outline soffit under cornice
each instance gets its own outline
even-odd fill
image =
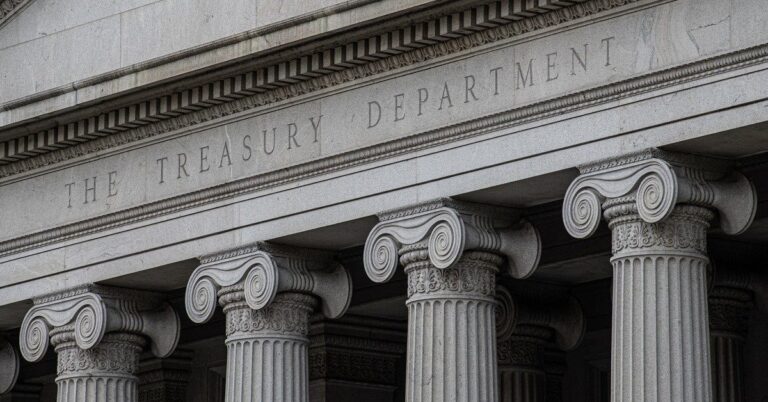
[[[474,6],[459,12],[419,22],[353,42],[253,69],[244,73],[149,99],[78,120],[64,123],[23,136],[0,142],[0,177],[6,177],[182,128],[230,114],[272,103],[448,54],[557,25],[627,4],[634,3],[640,0],[581,0],[570,6],[559,0],[539,0],[533,1],[503,0]]]

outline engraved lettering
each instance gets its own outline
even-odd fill
[[[108,197],[112,197],[118,195],[116,178],[117,176],[117,171],[112,171],[108,173]]]
[[[575,69],[577,61],[581,66],[584,72],[587,72],[587,64],[588,44],[584,44],[584,48],[583,59],[576,50],[575,48],[571,48],[572,55],[571,66],[571,75],[574,76],[576,75]]]
[[[164,167],[165,161],[166,163],[168,159],[167,157],[163,157],[158,159],[157,158],[157,162],[160,166],[160,179],[159,184],[165,183],[164,182]]]
[[[520,84],[522,83],[522,87],[530,86],[534,86],[533,71],[533,63],[534,59],[529,59],[528,66],[526,74],[523,74],[522,69],[520,63],[516,62],[517,73],[516,90],[521,88]],[[530,79],[530,83],[528,83],[528,79]]]
[[[181,172],[183,171],[186,177],[189,177],[189,173],[187,171],[185,167],[187,161],[187,157],[185,153],[178,153],[177,156],[177,162],[178,169],[177,180],[182,178],[181,177]]]
[[[470,94],[475,101],[479,100],[475,94],[473,90],[475,85],[475,77],[472,75],[468,75],[464,77],[465,83],[465,99],[464,103],[469,103],[469,98]]]
[[[201,173],[206,172],[210,170],[210,166],[211,165],[207,164],[208,160],[208,154],[209,146],[202,146],[204,147],[200,147],[200,167],[199,172]]]
[[[405,113],[403,109],[403,106],[404,94],[402,93],[394,95],[395,108],[395,112],[394,121],[399,121],[404,119],[405,117]]]
[[[71,203],[72,199],[72,187],[76,184],[73,182],[71,183],[69,183],[65,184],[65,186],[68,190],[68,208],[70,208],[72,207]]]
[[[88,199],[89,191],[91,194],[91,202],[95,202],[96,200],[96,176],[95,176],[91,179],[93,179],[93,185],[89,187],[89,180],[88,178],[84,179],[85,184],[84,189],[85,187],[85,191],[84,204],[88,204]]]
[[[601,40],[601,48],[603,44],[605,44],[606,54],[606,60],[605,65],[606,67],[611,65],[610,56],[610,41],[615,39],[615,37],[611,36],[612,37],[605,38]]]
[[[494,91],[493,96],[499,95],[499,80],[498,73],[503,70],[503,67],[498,67],[490,70],[490,72],[493,76],[494,84]]]
[[[219,167],[219,168],[223,167],[224,158],[226,158],[228,163],[228,167],[232,165],[227,139],[226,141],[225,139],[220,160]]]
[[[553,52],[555,53],[550,53],[546,55],[547,61],[547,82],[555,80],[559,77],[559,73],[555,71],[555,75],[553,77],[552,74],[553,70],[557,68],[557,64],[556,60],[557,56],[557,52]]]
[[[289,123],[288,126],[288,150],[292,149],[291,141],[292,142],[293,142],[297,148],[300,147],[300,146],[295,137],[298,131],[297,126],[295,123]]]
[[[379,122],[381,118],[381,105],[376,101],[369,101],[368,104],[368,115],[369,119],[368,128],[370,128],[374,127],[379,124]],[[376,120],[374,123],[373,120],[372,116],[373,110],[373,106],[375,105],[376,107],[376,111],[377,109],[376,116]]]
[[[429,97],[428,90],[425,88],[419,88],[418,91],[418,96],[419,100],[418,105],[418,112],[417,116],[421,116],[422,114],[422,108],[424,104],[428,99]]]
[[[438,110],[442,110],[444,101],[447,100],[448,102],[448,107],[453,107],[452,100],[451,102],[450,94],[447,82],[445,82],[444,85],[443,91],[440,102],[440,106],[439,106]]]
[[[262,132],[263,136],[263,146],[264,152],[268,155],[272,154],[274,152],[276,140],[276,128],[272,128],[272,145],[270,149],[268,149],[267,144],[267,130],[263,130]]]
[[[318,116],[317,123],[315,123],[314,118],[315,117],[310,117],[309,119],[313,128],[314,134],[314,139],[313,143],[317,143],[319,140],[320,131],[320,127],[323,115],[322,114]]]
[[[249,135],[245,135],[243,139],[243,146],[244,148],[247,152],[247,157],[245,153],[246,152],[244,152],[242,157],[244,162],[245,161],[249,161],[252,156],[251,140],[251,136]]]

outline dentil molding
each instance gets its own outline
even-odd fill
[[[0,28],[11,19],[15,15],[21,10],[34,0],[0,0]]]
[[[73,331],[74,342],[80,350],[89,350],[101,343],[107,333],[120,332],[117,336],[131,336],[140,335],[148,338],[153,354],[158,357],[165,357],[173,353],[178,342],[180,331],[179,317],[170,305],[162,301],[159,295],[152,293],[113,288],[96,285],[86,285],[67,291],[34,299],[34,306],[29,310],[22,323],[20,334],[20,348],[22,356],[30,362],[36,362],[42,359],[48,348],[52,330],[56,330],[58,335],[63,330]]]
[[[581,175],[575,179],[567,190],[563,205],[563,218],[566,229],[575,238],[587,238],[597,230],[602,214],[603,204],[606,200],[626,199],[645,223],[655,223],[665,220],[679,203],[717,209],[721,229],[728,234],[739,234],[746,230],[754,218],[757,205],[757,195],[753,184],[742,174],[733,170],[722,161],[649,149],[646,150],[580,167]]]
[[[357,41],[258,68],[248,72],[157,97],[75,121],[63,123],[51,128],[0,143],[0,177],[53,163],[121,144],[203,122],[209,119],[273,103],[296,96],[390,70],[567,22],[638,1],[634,0],[573,0],[566,2],[555,0],[522,1],[518,0],[501,0],[475,6],[449,15],[424,21]],[[19,3],[25,0],[0,0],[6,3]],[[31,161],[22,165],[18,161]]]
[[[363,259],[366,272],[371,280],[380,283],[390,280],[399,264],[399,255],[402,248],[426,242],[426,257],[434,268],[443,270],[453,267],[466,251],[483,251],[505,256],[507,272],[515,278],[526,278],[534,272],[540,259],[541,242],[537,228],[521,218],[515,210],[461,202],[445,198],[378,214],[380,221],[371,231],[366,241]]]

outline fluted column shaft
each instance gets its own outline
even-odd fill
[[[424,257],[425,248],[416,247],[403,253],[401,259],[408,277],[408,352],[406,374],[406,402],[438,402],[447,401],[466,402],[483,401],[498,402],[497,367],[495,327],[495,274],[502,259],[494,254],[475,252],[465,253],[453,268],[437,269]]]
[[[605,213],[613,238],[613,271],[612,402],[654,401],[685,402],[712,402],[706,281],[707,277],[706,232],[713,213],[707,209],[693,206],[676,206],[668,218],[658,223],[648,223],[639,218],[635,204],[620,199],[607,201]]]
[[[524,336],[514,336],[509,339],[499,342],[498,349],[500,388],[500,402],[544,402],[547,392],[546,375],[540,353],[540,345],[542,341]]]
[[[219,292],[219,299],[226,316],[226,331],[227,359],[225,401],[230,402],[308,402],[308,330],[310,313],[316,308],[317,302],[314,296],[296,293],[279,293],[270,305],[259,310],[252,309],[246,304],[242,286],[223,287]]]
[[[138,380],[135,375],[141,351],[146,343],[143,337],[127,333],[112,333],[105,335],[101,343],[86,351],[77,346],[73,328],[62,327],[52,330],[51,341],[57,354],[57,375],[56,382],[58,387],[57,402],[134,402],[138,400]]]
[[[745,402],[743,387],[743,360],[744,344],[748,329],[748,316],[752,303],[753,296],[751,291],[746,288],[746,284],[742,287],[722,286],[716,285],[710,293],[709,300],[711,313],[710,318],[712,361],[713,391],[715,402]]]

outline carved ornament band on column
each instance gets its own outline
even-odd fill
[[[364,265],[369,278],[375,282],[386,282],[392,278],[399,263],[399,254],[410,246],[426,241],[426,252],[424,256],[436,269],[443,270],[453,267],[467,250],[488,252],[506,257],[507,270],[514,278],[526,278],[534,272],[540,258],[541,244],[538,232],[530,223],[521,219],[514,210],[460,202],[450,199],[440,199],[379,214],[380,223],[373,228],[365,242]]]
[[[603,203],[608,199],[626,199],[634,204],[641,219],[647,223],[656,223],[668,218],[677,204],[686,204],[717,209],[721,229],[728,234],[739,234],[746,230],[754,218],[757,202],[756,192],[752,183],[742,174],[732,170],[730,165],[723,161],[678,154],[652,149],[651,149],[579,168],[582,174],[571,184],[566,194],[563,206],[563,217],[566,229],[575,238],[585,238],[591,236],[598,229]]]
[[[279,246],[263,243],[258,243],[249,246],[202,258],[201,264],[193,273],[186,288],[185,301],[186,310],[191,320],[196,323],[204,323],[212,318],[221,289],[226,294],[226,288],[238,285],[242,286],[245,301],[252,310],[259,310],[269,305],[280,292],[302,293],[317,296],[320,300],[321,307],[324,315],[329,318],[336,318],[344,314],[351,300],[352,284],[350,275],[341,265],[333,261],[331,255],[327,253]]]
[[[40,361],[46,353],[53,330],[57,331],[57,336],[69,336],[59,334],[63,328],[71,329],[75,344],[82,350],[90,350],[100,343],[108,332],[117,332],[128,334],[143,335],[149,339],[152,352],[159,357],[165,357],[173,353],[178,342],[180,331],[179,317],[170,305],[153,293],[105,287],[96,285],[86,285],[68,291],[38,298],[23,320],[20,333],[20,348],[22,356],[30,362]]]

